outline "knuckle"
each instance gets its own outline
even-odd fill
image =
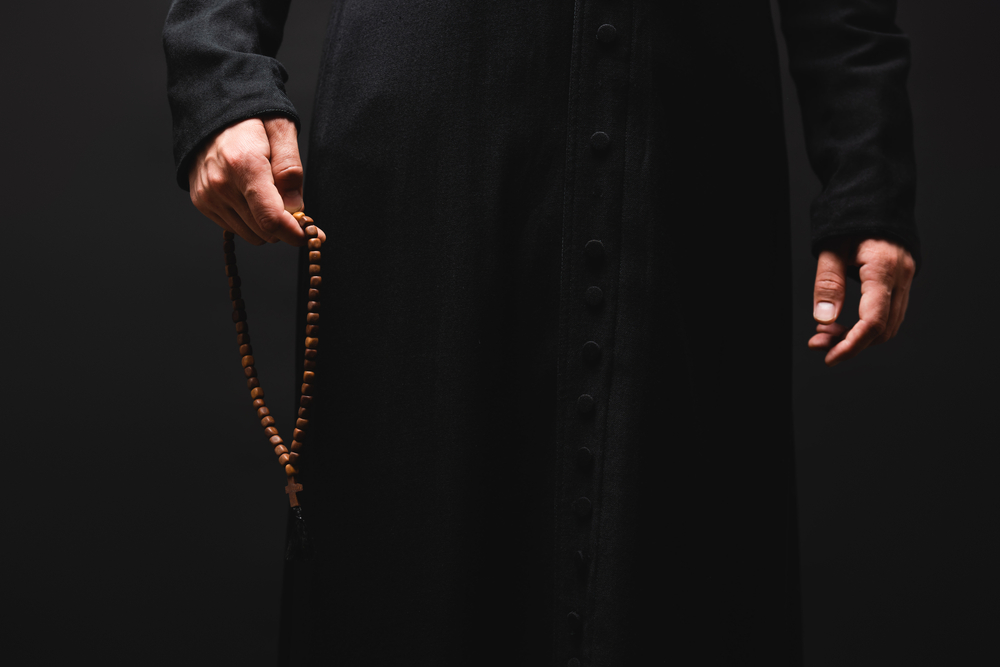
[[[814,290],[817,295],[824,296],[837,296],[842,295],[845,291],[846,286],[843,277],[837,274],[830,272],[823,272],[816,276]]]

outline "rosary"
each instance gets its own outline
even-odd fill
[[[321,240],[313,219],[298,211],[292,215],[301,224],[305,224],[304,231],[308,241],[309,279],[304,360],[304,366],[297,418],[290,445],[286,446],[264,401],[264,392],[257,377],[246,318],[245,305],[240,288],[241,283],[236,263],[234,233],[224,230],[225,268],[229,286],[229,293],[233,306],[232,319],[235,324],[241,362],[256,414],[280,463],[284,468],[287,479],[286,489],[294,523],[294,537],[289,541],[286,558],[290,560],[308,555],[308,545],[302,511],[297,494],[303,490],[302,484],[297,482],[295,476],[299,471],[297,467],[309,420],[309,409],[312,404],[315,385],[319,338],[319,317],[321,274]]]

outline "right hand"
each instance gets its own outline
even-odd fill
[[[189,173],[191,201],[199,211],[225,230],[231,231],[254,245],[283,241],[294,246],[304,246],[307,240],[301,226],[291,214],[303,208],[302,190],[303,170],[299,155],[295,123],[284,117],[266,117],[249,119],[229,126],[207,141],[196,157]]]

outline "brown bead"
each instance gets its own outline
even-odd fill
[[[306,359],[313,360],[317,359],[318,355],[318,349],[306,349],[304,352],[304,356]]]
[[[254,359],[252,355],[244,355],[241,360],[242,366],[245,368],[254,365]]]
[[[318,264],[310,264],[308,268],[308,273],[311,275],[319,275],[321,272],[321,266]]]
[[[300,398],[300,406],[305,407],[311,407],[313,399],[312,395],[301,395]]]
[[[309,288],[307,295],[308,300],[318,301],[320,296],[320,290],[313,288]]]
[[[270,416],[265,416],[261,421],[261,425],[265,428],[269,427],[274,426],[275,422],[274,418]]]
[[[308,261],[312,264],[321,264],[321,252],[317,250],[313,250],[308,253]]]
[[[224,255],[225,263],[228,266],[236,264],[236,255],[230,252]]]
[[[233,275],[235,276],[230,276],[228,280],[228,284],[230,288],[237,288],[241,286],[241,278],[237,275]]]
[[[277,429],[276,428],[272,426],[265,429],[265,434],[269,437],[275,436],[279,434]]]
[[[296,452],[292,452],[288,454],[289,462],[290,463],[295,464],[299,458],[300,454]]]
[[[239,346],[248,345],[250,344],[250,336],[246,333],[240,333],[237,337],[237,343]]]
[[[236,322],[235,328],[238,334],[244,334],[248,332],[248,324],[244,321]]]
[[[238,288],[231,288],[229,291],[229,298],[234,301],[242,298],[241,290]]]
[[[305,347],[311,349],[317,349],[319,344],[319,339],[314,337],[307,337],[305,340]]]
[[[318,313],[320,309],[320,301],[307,301],[307,311],[309,312]]]
[[[320,333],[320,325],[311,325],[307,324],[305,332],[307,336],[318,337]]]
[[[244,368],[245,377],[250,378],[255,378],[257,375],[255,368],[253,366],[249,366]]]
[[[307,313],[306,320],[307,324],[313,324],[318,323],[320,319],[320,314],[313,312],[309,312],[311,313]]]
[[[319,238],[311,238],[308,242],[308,248],[311,250],[318,250],[321,248],[322,242]]]
[[[290,464],[289,464],[285,466],[285,469],[286,475],[290,476],[294,475],[298,473],[298,471],[295,467]]]
[[[288,453],[283,453],[279,455],[279,463],[283,465],[287,464],[290,460],[289,455]]]
[[[239,351],[241,358],[248,355],[252,355],[252,346],[248,344],[239,346]]]
[[[234,252],[235,248],[235,243],[231,240],[225,240],[222,248],[224,253],[228,254]]]
[[[283,444],[283,439],[278,435],[274,435],[269,438],[269,442],[271,445],[276,447]]]
[[[282,444],[280,444],[274,448],[274,451],[276,455],[280,456],[280,455],[288,453],[289,450]]]
[[[226,274],[229,277],[238,277],[238,270],[236,264],[227,264],[225,268]]]
[[[309,370],[314,370],[317,366],[317,362],[306,358],[303,362],[304,369]]]
[[[303,430],[306,428],[309,422],[305,419],[300,418],[296,420],[296,428]]]
[[[254,399],[252,405],[255,410],[265,405],[265,402],[263,398],[256,398],[258,399]]]
[[[314,222],[314,220],[309,216],[304,214],[303,221],[307,224]]]
[[[321,287],[322,281],[321,276],[310,276],[309,287],[317,288]]]
[[[292,214],[292,215],[296,220],[297,221],[301,222],[302,220],[305,216],[304,212],[300,211],[298,211]]]
[[[307,419],[309,412],[309,408],[299,406],[297,413],[297,417]]]
[[[297,440],[293,440],[290,444],[290,449],[293,451],[297,451],[301,449],[302,447],[302,442],[301,442]]]
[[[242,311],[245,310],[245,303],[241,298],[233,300],[233,309]]]
[[[310,384],[315,381],[315,373],[311,371],[303,371],[303,383]],[[307,393],[306,391],[302,393]]]
[[[303,383],[300,389],[300,393],[305,394],[313,394],[313,385]]]
[[[247,385],[249,389],[251,389],[259,387],[259,379],[256,377],[252,377],[247,380]]]
[[[242,322],[246,320],[246,315],[245,311],[241,310],[234,310],[232,314],[232,318],[233,322]]]
[[[294,428],[292,436],[294,442],[295,441],[304,442],[306,438],[306,434],[304,430],[298,428]]]
[[[269,410],[266,406],[262,406],[257,409],[256,413],[258,418],[262,419],[266,417],[270,414]]]
[[[251,396],[253,399],[264,398],[264,392],[263,388],[258,387],[251,390]]]
[[[224,230],[223,235],[224,241],[229,242],[233,240],[235,236],[233,232],[228,230]]]

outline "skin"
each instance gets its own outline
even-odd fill
[[[189,175],[191,199],[197,209],[216,224],[255,245],[282,241],[294,246],[305,246],[306,238],[300,225],[291,214],[303,209],[303,170],[299,154],[295,124],[286,117],[265,117],[246,120],[229,126],[207,141],[194,160]],[[915,264],[911,254],[899,244],[885,238],[843,237],[832,242],[819,254],[814,290],[814,318],[817,322],[816,333],[807,344],[812,349],[826,351],[825,364],[831,367],[856,356],[866,348],[886,342],[897,335],[906,311]],[[842,310],[847,284],[846,275],[848,266],[858,266],[861,288],[858,322],[849,328],[836,322]],[[321,229],[318,236],[325,241],[326,235]]]

